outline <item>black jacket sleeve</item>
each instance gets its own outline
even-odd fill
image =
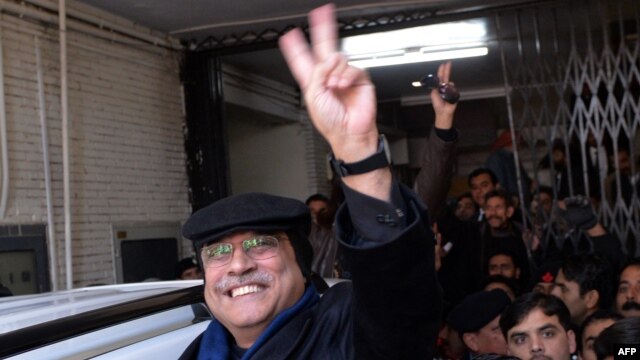
[[[352,220],[353,214],[361,211],[362,207],[353,208],[349,201],[338,210],[336,221],[336,234],[344,253],[344,260],[351,272],[353,285],[353,336],[356,359],[431,359],[435,346],[441,312],[441,291],[436,279],[434,263],[434,241],[425,207],[414,192],[401,185],[398,190],[406,211],[405,217],[406,227],[395,229],[385,241],[372,241],[359,232]],[[379,231],[386,233],[389,225],[381,224],[374,219],[369,219],[370,226],[366,227],[368,233]]]

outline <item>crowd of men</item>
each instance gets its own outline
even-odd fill
[[[473,358],[487,353],[508,354],[523,359],[544,356],[551,359],[567,359],[572,355],[587,359],[603,358],[614,353],[612,340],[598,340],[600,332],[623,318],[633,318],[627,327],[640,323],[640,259],[625,260],[620,241],[608,232],[599,222],[589,198],[579,195],[562,199],[554,203],[552,193],[546,189],[539,191],[532,213],[539,214],[528,224],[530,231],[521,223],[522,215],[515,217],[514,194],[503,189],[492,171],[486,168],[477,168],[468,177],[470,192],[458,197],[456,207],[437,220],[442,233],[441,265],[438,271],[440,282],[444,290],[445,307],[450,309],[443,326],[440,354],[442,358]],[[489,295],[486,279],[503,277],[507,293],[516,295],[509,306]],[[598,341],[609,343],[598,347]],[[640,342],[637,337],[633,344]]]
[[[430,213],[438,215],[434,222],[438,241],[435,249],[438,280],[443,289],[444,313],[435,358],[450,359],[485,358],[489,354],[527,359],[542,356],[551,359],[579,358],[590,360],[613,354],[615,342],[632,333],[640,326],[640,259],[625,260],[620,241],[607,231],[598,220],[589,198],[582,196],[567,197],[555,202],[549,187],[542,187],[534,198],[532,213],[538,213],[529,224],[532,229],[526,230],[514,204],[514,194],[502,188],[494,173],[489,168],[478,168],[468,175],[469,191],[458,197],[454,207],[422,199],[433,207]],[[331,200],[315,194],[306,201],[312,212],[326,214]],[[632,318],[608,339],[602,338],[598,353],[598,336],[605,329],[625,318]],[[564,231],[557,231],[552,226],[562,226]],[[630,343],[640,343],[640,336]],[[434,141],[446,141],[436,137]]]

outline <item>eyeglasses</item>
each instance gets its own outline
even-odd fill
[[[260,235],[250,239],[243,240],[241,244],[243,250],[248,257],[254,260],[263,260],[271,258],[277,255],[279,241],[276,237],[267,235]],[[220,267],[228,264],[233,256],[234,248],[234,244],[221,242],[202,247],[201,255],[204,265],[208,267]]]
[[[447,83],[441,82],[437,75],[429,74],[420,81],[421,86],[431,89],[437,89],[442,99],[447,102],[451,104],[455,104],[459,99],[460,95],[456,87],[451,83]]]

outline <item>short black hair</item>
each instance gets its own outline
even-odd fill
[[[505,247],[499,247],[491,251],[487,257],[487,261],[494,257],[494,256],[501,255],[507,256],[511,258],[513,263],[515,267],[521,267],[519,263],[517,261],[517,257],[514,251],[509,248]]]
[[[305,201],[305,205],[307,205],[307,206],[313,201],[323,201],[327,203],[329,203],[329,198],[323,194],[317,193],[308,197]]]
[[[618,275],[618,283],[620,275],[628,268],[631,267],[636,267],[640,268],[640,257],[634,257],[636,258],[632,258],[626,261],[619,270]]]
[[[461,194],[456,198],[456,202],[458,202],[462,199],[466,198],[473,199],[472,194],[468,191]]]
[[[196,258],[194,257],[186,257],[188,258],[184,258],[177,263],[175,269],[175,277],[176,279],[180,279],[182,275],[183,272],[188,269],[195,268],[199,268],[198,262]]]
[[[468,177],[468,185],[471,186],[471,180],[476,177],[480,175],[485,174],[489,175],[490,178],[493,184],[494,185],[498,184],[498,180],[497,177],[490,169],[486,168],[477,168],[471,172]]]
[[[603,359],[609,356],[616,356],[620,344],[635,344],[640,338],[640,317],[629,317],[617,321],[612,325],[601,332],[594,342],[594,350],[598,359]]]
[[[510,257],[515,268],[522,270],[526,264],[521,264],[515,252],[509,248],[502,246],[504,247],[499,247],[490,252],[486,259],[486,264],[485,273],[489,273],[489,266],[490,260],[494,257],[498,255],[502,255]]]
[[[513,303],[505,309],[499,321],[500,327],[505,339],[508,339],[508,331],[519,324],[529,313],[535,309],[540,309],[546,316],[557,316],[561,325],[566,331],[571,330],[571,322],[570,313],[566,305],[557,297],[538,292],[527,293],[515,299]]]
[[[621,314],[614,312],[610,310],[606,310],[600,309],[602,310],[598,310],[587,317],[585,319],[582,323],[579,330],[580,338],[584,333],[585,329],[591,324],[599,321],[606,320],[610,320],[617,321],[623,318]],[[581,338],[577,342],[578,346],[578,350],[581,354],[583,350]]]
[[[517,297],[520,293],[520,288],[517,281],[512,278],[508,278],[502,275],[498,274],[496,275],[492,275],[488,276],[482,281],[481,285],[481,289],[483,289],[487,286],[492,283],[500,283],[505,285],[510,288]]]
[[[599,256],[592,254],[584,254],[580,255],[575,255],[567,257],[561,268],[565,278],[569,281],[579,284],[580,296],[584,296],[588,291],[595,290],[599,293],[598,307],[603,309],[609,308],[613,301],[613,275],[611,267],[607,261]]]
[[[504,199],[506,207],[513,207],[513,202],[510,195],[506,190],[502,189],[495,189],[486,193],[485,197],[485,201],[488,201],[490,198],[497,197]]]
[[[619,270],[616,275],[616,283],[614,291],[617,292],[618,289],[620,285],[620,279],[623,272],[628,268],[632,267],[636,267],[640,268],[640,257],[636,257],[634,258],[628,259],[619,269]]]

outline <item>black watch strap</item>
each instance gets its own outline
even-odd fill
[[[380,134],[378,148],[376,153],[364,159],[354,163],[345,163],[341,160],[338,160],[331,154],[330,162],[333,169],[336,174],[342,177],[352,175],[363,174],[390,165],[391,160],[387,142],[384,136]]]

